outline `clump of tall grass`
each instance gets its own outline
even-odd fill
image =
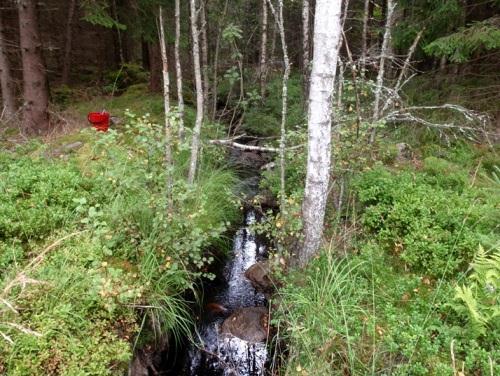
[[[282,330],[281,334],[290,350],[285,373],[301,375],[303,370],[308,374],[333,375],[333,368],[350,370],[352,375],[361,362],[353,345],[354,339],[360,337],[360,324],[365,313],[361,303],[367,295],[364,281],[358,277],[359,263],[339,259],[331,250],[323,253],[308,266],[306,270],[294,272],[286,279],[284,287],[279,291],[280,306],[276,315],[275,324]]]

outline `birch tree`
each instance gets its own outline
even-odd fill
[[[77,0],[70,0],[68,10],[66,27],[65,36],[65,42],[63,63],[62,76],[61,80],[63,84],[68,84],[70,71],[72,46],[73,22]]]
[[[309,77],[310,55],[310,32],[309,28],[310,20],[310,0],[303,0],[302,9],[302,45],[303,67],[303,73],[304,93],[304,97],[306,97],[308,92],[309,86]]]
[[[1,85],[2,107],[0,113],[0,119],[9,119],[15,115],[16,109],[15,90],[11,67],[7,51],[7,45],[3,27],[2,15],[0,12],[0,77]]]
[[[302,207],[304,227],[304,242],[298,253],[298,265],[304,267],[308,262],[318,251],[321,245],[330,174],[331,160],[331,139],[332,103],[336,69],[341,32],[341,0],[317,0],[315,9],[313,62],[310,82],[308,120],[308,150],[306,179],[304,199]]]
[[[215,49],[213,63],[212,93],[212,121],[215,120],[216,115],[217,111],[217,105],[218,97],[217,93],[218,67],[219,53],[220,49],[221,35],[222,33],[224,20],[227,12],[229,0],[225,0],[224,7],[219,19],[217,30],[217,34],[215,44]]]
[[[163,87],[164,106],[165,124],[164,122],[165,142],[165,154],[166,176],[167,200],[168,211],[171,212],[173,208],[173,195],[172,197],[173,183],[172,171],[173,165],[171,144],[172,142],[172,137],[170,117],[170,82],[168,68],[168,60],[166,46],[164,25],[163,8],[161,5],[159,8],[159,31],[160,47],[162,63]]]
[[[262,16],[261,37],[260,60],[259,74],[260,86],[260,94],[263,99],[265,95],[266,86],[265,88],[266,83],[267,63],[267,40],[268,18],[267,0],[262,0]]]
[[[286,133],[287,102],[288,96],[288,81],[290,73],[290,66],[285,35],[283,12],[283,0],[278,0],[278,13],[274,8],[270,0],[267,1],[275,19],[280,36],[282,48],[285,69],[284,70],[282,88],[282,114],[280,130],[280,145],[279,149],[280,157],[280,199],[282,212],[284,213],[285,197],[285,155]]]
[[[208,73],[208,40],[207,33],[206,10],[206,0],[200,0],[200,6],[199,13],[200,11],[201,31],[201,50],[202,72],[203,85],[204,107],[204,113],[206,116],[208,109],[208,104],[209,86],[210,86]]]
[[[199,37],[198,33],[196,0],[190,0],[190,17],[192,40],[192,48],[196,93],[196,119],[192,137],[191,154],[188,176],[188,183],[192,184],[194,181],[196,173],[200,143],[201,126],[202,126],[204,110],[204,93],[201,73],[200,58]]]
[[[362,31],[362,41],[360,62],[360,66],[361,76],[364,77],[365,75],[366,64],[367,48],[368,21],[369,17],[369,10],[370,0],[364,0],[363,26]]]
[[[373,111],[373,116],[372,120],[374,124],[379,120],[380,116],[380,105],[381,95],[385,73],[385,66],[388,55],[390,41],[391,39],[391,33],[394,10],[396,5],[392,0],[387,0],[387,8],[386,21],[384,35],[382,44],[381,51],[379,66],[375,90],[375,95]],[[370,143],[374,142],[376,134],[376,128],[372,127],[370,134]]]
[[[184,138],[184,109],[183,86],[182,69],[181,65],[180,56],[180,32],[181,34],[180,25],[180,0],[175,0],[175,32],[174,53],[175,65],[176,69],[177,89],[178,104],[179,122],[179,138],[182,142]]]

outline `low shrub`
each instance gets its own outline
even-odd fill
[[[207,249],[226,246],[224,232],[239,215],[238,204],[231,191],[236,181],[234,173],[225,169],[215,149],[204,150],[200,162],[202,166],[194,184],[189,185],[184,181],[190,152],[182,145],[175,145],[174,187],[173,192],[175,210],[169,213],[166,200],[163,128],[148,117],[139,117],[127,112],[126,121],[120,132],[111,129],[106,135],[88,129],[81,132],[85,145],[67,156],[67,160],[44,157],[51,146],[25,147],[12,154],[0,153],[0,264],[2,271],[0,278],[0,371],[10,375],[119,375],[124,374],[134,346],[166,332],[178,339],[190,330],[192,320],[184,294],[203,278],[211,278],[208,268],[215,256]]]
[[[448,277],[459,271],[464,270],[473,257],[477,244],[484,242],[492,245],[495,241],[495,225],[490,216],[495,210],[495,204],[482,197],[478,189],[466,187],[466,177],[458,171],[449,174],[445,172],[450,164],[443,162],[426,160],[425,173],[416,173],[410,170],[397,172],[381,167],[376,168],[363,174],[354,184],[361,204],[363,205],[362,222],[366,229],[374,234],[381,247],[400,257],[402,261],[416,271],[438,277],[444,276]]]

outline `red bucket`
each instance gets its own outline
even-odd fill
[[[106,132],[108,131],[110,122],[110,114],[107,112],[104,111],[100,112],[92,112],[88,114],[88,120],[97,131]]]

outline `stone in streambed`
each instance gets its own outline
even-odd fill
[[[269,262],[265,261],[261,261],[256,263],[246,270],[245,275],[246,278],[249,279],[255,289],[259,291],[266,292],[272,292],[274,284],[271,278],[271,271],[270,267]]]
[[[255,343],[266,341],[268,329],[268,310],[264,307],[248,307],[239,309],[226,319],[222,325],[222,333],[227,335],[228,334],[239,338],[245,341]]]

